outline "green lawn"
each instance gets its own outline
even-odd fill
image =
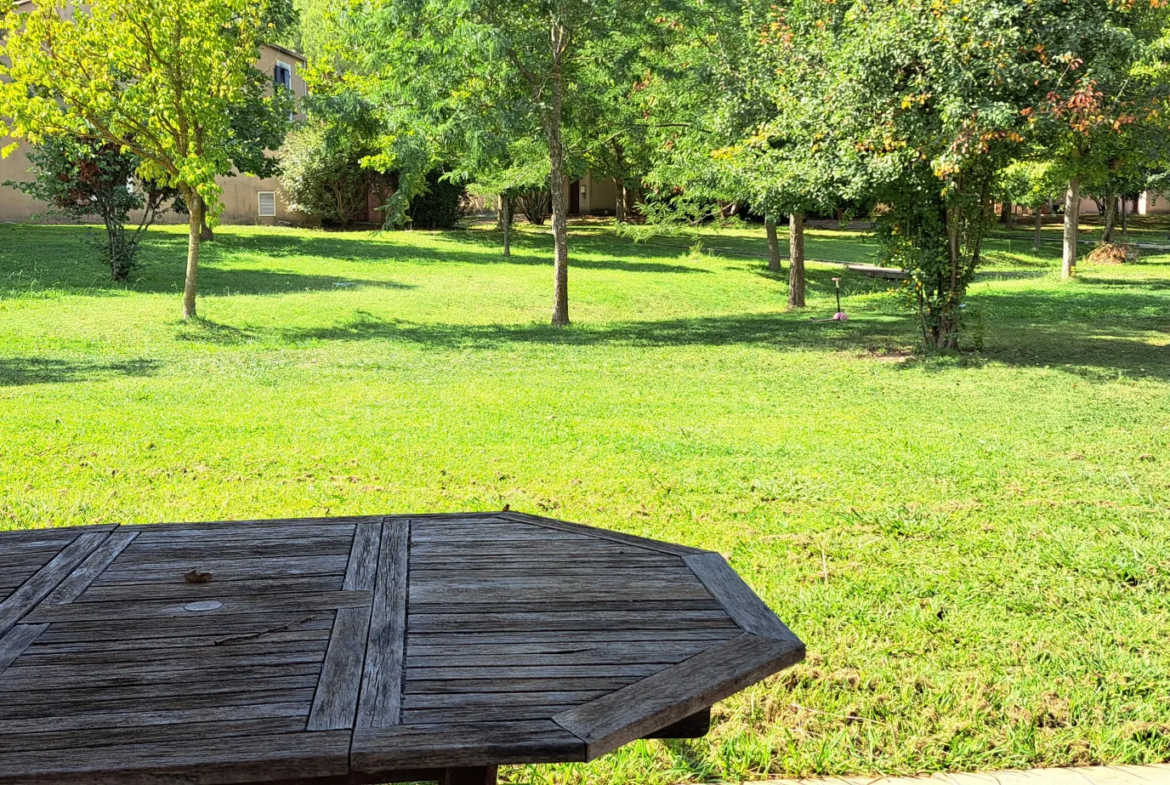
[[[1034,257],[1026,234],[990,242],[991,262],[969,305],[985,352],[924,358],[915,351],[915,328],[884,281],[845,276],[847,323],[809,323],[832,312],[830,265],[812,264],[809,311],[785,313],[783,283],[764,272],[762,231],[742,229],[635,244],[593,224],[573,230],[572,327],[548,328],[552,279],[548,235],[523,230],[511,262],[501,259],[490,231],[372,235],[226,227],[205,251],[200,324],[178,321],[184,237],[180,229],[153,229],[142,272],[128,288],[106,282],[80,227],[0,226],[0,529],[88,523],[515,508],[719,550],[810,646],[807,662],[716,707],[718,724],[704,741],[639,743],[588,766],[539,767],[505,772],[515,782],[664,783],[814,774],[1170,761],[1170,255],[1123,267],[1083,267],[1076,283],[1057,280],[1059,244]],[[809,236],[811,257],[869,261],[875,251],[862,237],[825,229]]]

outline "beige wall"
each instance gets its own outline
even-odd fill
[[[231,224],[272,224],[285,223],[301,224],[310,222],[304,214],[291,212],[275,178],[262,178],[238,176],[216,178],[223,191],[222,198],[225,207],[220,222]],[[44,215],[47,206],[13,188],[0,185],[0,222],[24,222],[39,216],[38,221],[48,223],[61,221]],[[271,77],[278,61],[291,67],[291,88],[298,98],[306,95],[307,89],[301,72],[305,60],[298,55],[282,48],[263,45],[256,66]],[[0,160],[0,182],[29,180],[28,161],[22,150],[19,149],[6,159]],[[276,217],[263,217],[259,216],[259,194],[262,190],[276,192]],[[160,218],[160,222],[171,223],[186,221],[184,216],[169,214]],[[12,143],[12,138],[3,138],[0,145]]]

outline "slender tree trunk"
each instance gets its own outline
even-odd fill
[[[776,223],[772,218],[765,218],[765,227],[767,239],[769,259],[768,264],[768,270],[774,273],[778,273],[782,272],[782,263],[778,238]]]
[[[196,317],[196,302],[197,280],[203,208],[201,199],[189,191],[185,196],[185,201],[189,207],[189,225],[188,252],[183,299],[183,319],[188,320]]]
[[[1041,250],[1042,226],[1043,217],[1041,208],[1037,206],[1033,209],[1034,214],[1033,218],[1034,222],[1034,232],[1033,249],[1037,251]]]
[[[1006,228],[1012,228],[1013,205],[1010,199],[1004,199],[1001,206],[1001,210],[1000,221],[1004,224]]]
[[[561,326],[570,324],[568,294],[568,267],[567,208],[564,187],[564,165],[561,122],[562,118],[563,86],[562,75],[559,65],[552,71],[550,103],[547,115],[547,132],[551,171],[550,178],[554,248],[554,308],[552,318],[552,325]],[[559,31],[554,28],[554,36]],[[561,35],[565,34],[563,30],[559,30]]]
[[[792,213],[790,217],[789,246],[790,263],[789,268],[789,283],[788,308],[800,308],[805,307],[805,290],[806,286],[804,244],[804,213]]]
[[[509,195],[503,194],[500,200],[501,207],[500,212],[500,220],[503,236],[503,256],[510,259],[510,232],[512,220],[512,201]]]
[[[1122,231],[1122,242],[1127,244],[1128,240],[1127,209],[1126,198],[1122,196],[1120,208],[1120,216]]]
[[[1070,180],[1065,196],[1062,267],[1062,278],[1070,278],[1075,276],[1076,267],[1080,205],[1080,193],[1081,177],[1079,173]]]
[[[616,222],[620,224],[626,222],[626,191],[624,178],[615,178],[616,191],[615,214]]]
[[[1104,225],[1102,237],[1102,243],[1113,243],[1113,238],[1114,230],[1117,218],[1117,199],[1115,194],[1111,191],[1107,191],[1105,195],[1104,206]]]

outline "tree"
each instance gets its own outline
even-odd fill
[[[632,31],[654,28],[653,4],[626,0],[379,0],[362,6],[347,17],[347,37],[361,50],[348,67],[349,77],[379,107],[394,138],[422,132],[429,138],[432,159],[460,160],[443,153],[453,147],[475,160],[492,161],[498,170],[510,166],[505,157],[487,153],[506,145],[502,135],[519,126],[539,128],[548,164],[554,250],[553,325],[569,324],[567,202],[563,183],[570,171],[565,132],[571,126],[579,96],[589,92],[584,64],[611,56],[610,45]]]
[[[1166,145],[1166,29],[1170,19],[1170,8],[1159,0],[1112,2],[1108,0],[1047,0],[1034,6],[1036,40],[1032,45],[1038,60],[1049,72],[1044,82],[1048,92],[1029,115],[1034,137],[1043,143],[1046,157],[1057,166],[1065,178],[1064,239],[1061,277],[1074,277],[1078,253],[1080,204],[1083,191],[1099,191],[1109,204],[1116,192],[1110,182],[1139,162],[1162,159]]]
[[[1041,246],[1043,218],[1042,208],[1051,203],[1063,193],[1060,174],[1050,161],[1040,160],[1020,160],[1009,165],[1000,174],[995,187],[995,195],[1005,203],[1016,204],[1032,210],[1034,230],[1033,249],[1040,250]]]
[[[234,148],[231,125],[233,110],[241,104],[256,61],[265,10],[264,0],[190,0],[181,4],[156,0],[97,0],[75,15],[63,0],[55,0],[26,14],[11,12],[4,23],[8,33],[3,49],[9,63],[0,70],[9,81],[0,87],[0,115],[9,116],[11,135],[37,143],[56,133],[94,137],[139,157],[138,176],[179,189],[189,210],[187,259],[183,301],[183,318],[195,318],[201,218],[206,209],[213,223],[223,209],[215,176],[229,168]]]
[[[824,58],[817,50],[812,35],[802,38],[800,52],[785,23],[773,15],[784,13],[771,2],[741,2],[715,2],[688,9],[676,21],[687,33],[678,37],[649,80],[647,92],[655,103],[664,104],[662,121],[656,128],[660,150],[651,179],[660,186],[679,187],[685,196],[673,200],[672,207],[691,220],[699,220],[722,204],[742,203],[764,218],[769,254],[769,271],[779,274],[782,270],[777,226],[787,215],[789,234],[788,306],[794,308],[805,306],[804,219],[807,212],[834,208],[840,187],[832,158],[825,155],[818,138],[822,116],[808,107],[819,103],[826,79]],[[672,72],[669,63],[686,63],[683,72]]]
[[[30,181],[4,183],[48,204],[52,212],[79,219],[97,215],[105,226],[105,242],[101,245],[102,257],[115,281],[125,280],[134,267],[140,241],[157,216],[177,195],[176,191],[147,180],[136,180],[135,174],[141,164],[133,154],[123,152],[108,142],[53,135],[27,151],[27,156],[34,179]],[[137,226],[128,232],[126,227],[131,211],[141,211]]]
[[[938,348],[958,346],[963,298],[982,258],[983,241],[994,218],[991,193],[1001,169],[1026,155],[1044,134],[1035,117],[1058,114],[1054,97],[1071,66],[1056,45],[1059,34],[1076,32],[1067,22],[1069,2],[1050,0],[1020,3],[1009,0],[962,0],[945,4],[924,0],[879,0],[863,3],[808,0],[777,11],[768,34],[781,43],[790,42],[792,59],[818,58],[827,65],[823,99],[806,105],[821,116],[819,146],[835,159],[846,183],[844,195],[872,204],[885,259],[911,271],[910,299],[919,315],[925,343]],[[1084,0],[1099,7],[1133,5]]]

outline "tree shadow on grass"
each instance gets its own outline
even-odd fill
[[[156,361],[144,359],[107,363],[87,363],[45,358],[27,357],[23,358],[0,358],[0,387],[24,386],[33,384],[86,382],[121,377],[146,377],[154,375],[159,365]]]
[[[884,341],[892,341],[905,330],[904,319],[878,316],[860,329],[855,324],[812,322],[805,316],[774,313],[764,313],[667,320],[574,325],[563,329],[546,324],[487,324],[479,325],[411,322],[397,319],[383,319],[367,312],[359,312],[347,320],[328,327],[279,330],[280,339],[293,342],[332,341],[387,341],[419,344],[438,349],[498,349],[513,344],[548,344],[570,346],[595,346],[606,345],[640,347],[767,345],[786,349],[807,348],[870,349]]]
[[[530,232],[516,233],[513,256],[505,260],[498,242],[491,234],[462,231],[427,233],[442,242],[430,245],[413,242],[416,235],[392,233],[376,236],[369,233],[304,233],[238,234],[223,232],[201,249],[200,292],[206,294],[233,295],[262,295],[304,291],[333,291],[358,286],[403,289],[411,285],[361,276],[310,274],[251,265],[250,257],[267,261],[298,257],[319,261],[375,265],[400,264],[405,272],[409,265],[440,264],[504,264],[552,267],[552,237]],[[87,238],[94,233],[93,227],[70,225],[4,227],[9,236],[0,241],[0,300],[35,297],[44,293],[104,296],[129,292],[169,293],[181,290],[186,253],[185,235],[151,232],[142,245],[141,266],[126,283],[110,281]],[[616,239],[578,239],[572,247],[578,255],[569,262],[574,268],[642,273],[711,273],[707,269],[663,261],[664,253]]]
[[[466,349],[495,350],[517,345],[612,346],[657,348],[677,346],[760,347],[779,351],[820,350],[878,358],[901,355],[919,347],[916,324],[910,316],[860,310],[847,322],[810,322],[807,313],[776,312],[692,318],[581,324],[558,328],[543,324],[476,324],[424,323],[382,318],[364,311],[331,326],[277,330],[276,339],[289,342],[372,341],[419,344],[437,350]],[[1170,328],[1170,314],[1163,296],[1097,290],[1078,293],[1071,299],[1046,293],[997,293],[977,298],[988,310],[987,352],[919,357],[919,362],[899,363],[899,369],[923,368],[932,372],[975,367],[987,362],[1022,367],[1044,367],[1065,371],[1092,380],[1108,380],[1123,376],[1170,379],[1170,349],[1150,339]]]
[[[1079,277],[1082,282],[1097,285],[1116,287],[1123,287],[1152,290],[1170,290],[1170,279],[1132,278],[1101,276],[1091,273],[1080,273]],[[1170,303],[1166,306],[1170,308]]]

